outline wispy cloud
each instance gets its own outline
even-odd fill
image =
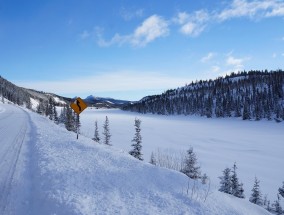
[[[284,16],[284,2],[276,0],[257,0],[253,1],[241,0],[234,0],[228,4],[226,8],[219,10],[210,11],[202,10],[195,11],[191,13],[183,12],[179,12],[173,19],[174,23],[180,25],[180,33],[190,36],[197,36],[201,34],[206,28],[209,24],[216,23],[224,22],[231,19],[237,18],[241,18],[260,19],[278,16]]]
[[[122,36],[119,32],[116,33],[108,40],[103,37],[102,31],[96,33],[98,45],[104,47],[110,46],[116,44],[116,45],[129,44],[135,47],[143,47],[157,39],[169,35],[170,27],[174,25],[179,25],[179,32],[186,36],[197,37],[209,26],[215,23],[222,23],[232,19],[241,18],[247,18],[253,20],[268,19],[266,18],[284,16],[284,2],[279,0],[255,0],[251,1],[245,0],[232,0],[223,9],[207,11],[209,10],[197,10],[189,13],[185,11],[177,13],[174,17],[167,19],[156,14],[153,15],[144,20],[139,26],[135,28],[133,32]],[[137,10],[130,12],[124,8],[121,9],[121,16],[128,21],[135,17],[141,17],[144,15],[142,9]],[[81,35],[82,39],[89,38],[88,31],[84,31]]]
[[[174,23],[178,24],[182,27],[180,27],[180,32],[188,36],[197,36],[204,30],[209,19],[209,14],[204,10],[199,10],[189,14],[185,12],[181,12],[176,15],[178,16],[173,18]]]
[[[204,63],[210,60],[214,57],[215,54],[213,52],[209,52],[206,56],[202,57],[200,61],[203,63]]]
[[[223,21],[234,18],[239,17],[260,18],[270,17],[275,16],[283,16],[284,14],[284,3],[280,1],[276,0],[257,0],[253,1],[241,0],[234,0],[229,6],[216,16],[219,20]]]
[[[136,28],[132,34],[126,35],[121,35],[117,33],[108,41],[102,38],[102,32],[98,32],[97,34],[98,38],[98,45],[103,46],[109,46],[114,44],[118,44],[120,45],[126,43],[128,43],[135,47],[142,47],[155,40],[158,38],[167,36],[169,33],[169,25],[167,21],[162,17],[157,15],[153,15],[144,20],[142,24]]]

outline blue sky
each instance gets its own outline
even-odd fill
[[[0,75],[9,80],[21,86],[72,97],[77,96],[85,97],[91,94],[98,96],[106,96],[122,99],[137,100],[147,95],[160,93],[168,89],[179,87],[196,80],[214,78],[240,70],[263,69],[274,70],[279,68],[284,69],[284,0],[232,0],[225,1],[197,0],[145,0],[141,1],[125,0],[98,1],[94,0],[47,0],[41,1],[33,0],[0,0]]]

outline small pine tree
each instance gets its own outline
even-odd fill
[[[231,184],[231,192],[232,192],[231,194],[239,198],[244,198],[244,193],[243,184],[239,183],[239,180],[237,176],[237,171],[236,173],[237,168],[236,163],[234,163],[233,170],[232,169]]]
[[[135,125],[134,123],[135,129],[135,135],[133,139],[132,138],[132,142],[135,142],[130,146],[133,146],[133,149],[128,153],[131,155],[136,158],[140,160],[143,160],[141,151],[142,147],[141,142],[142,144],[142,138],[140,133],[141,131],[141,120],[137,119],[135,119]]]
[[[280,195],[284,198],[284,180],[283,183],[282,188],[281,186],[278,190]]]
[[[59,119],[58,115],[55,104],[53,107],[54,118],[54,122],[57,124],[59,124]]]
[[[252,191],[251,198],[250,196],[249,201],[255,204],[259,205],[263,205],[263,202],[261,192],[259,186],[260,181],[259,181],[256,176],[255,179],[254,185]]]
[[[231,194],[231,177],[230,172],[231,174],[231,169],[229,168],[225,168],[223,171],[223,176],[219,177],[220,181],[220,186],[219,191],[222,192],[226,193]]]
[[[100,142],[100,140],[98,128],[97,119],[95,122],[95,129],[94,136],[93,140],[98,143]]]
[[[155,165],[157,165],[157,162],[153,152],[151,153],[150,164]]]
[[[283,214],[284,211],[283,210],[280,204],[280,197],[278,193],[277,195],[277,200],[275,200],[275,201],[272,205],[272,210],[276,215],[280,215]]]
[[[196,155],[193,151],[193,149],[191,146],[190,148],[187,152],[187,156],[185,160],[184,168],[180,171],[183,173],[189,177],[189,178],[193,179],[197,179],[201,178],[200,166],[198,166],[197,161]]]
[[[103,133],[102,133],[104,137],[103,143],[107,145],[111,145],[110,143],[110,139],[111,135],[109,129],[109,121],[107,115],[106,118],[105,122],[103,126]]]

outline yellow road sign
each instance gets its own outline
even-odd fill
[[[85,102],[80,98],[79,97],[73,102],[75,103],[71,103],[70,106],[77,114],[80,114],[83,110],[87,108],[87,106]]]

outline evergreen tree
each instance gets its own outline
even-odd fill
[[[133,149],[128,153],[131,155],[136,158],[140,160],[143,160],[141,151],[142,147],[141,142],[142,144],[142,138],[140,133],[141,131],[141,120],[137,119],[135,119],[135,125],[134,123],[135,128],[135,132],[136,131],[133,139],[132,140],[133,144],[130,146],[133,146]]]
[[[277,196],[277,200],[275,200],[275,201],[272,205],[272,210],[276,215],[280,215],[283,214],[283,210],[280,204],[280,197],[278,193]]]
[[[225,168],[223,172],[223,176],[219,177],[220,181],[220,186],[219,191],[222,192],[226,193],[231,194],[231,189],[232,191],[231,186],[231,177],[230,172],[231,174],[231,169],[229,168]]]
[[[67,109],[65,104],[61,110],[61,112],[59,116],[59,123],[64,123],[64,125],[66,121]]]
[[[231,184],[231,194],[239,198],[244,198],[244,195],[243,184],[239,183],[239,180],[237,176],[236,170],[237,168],[236,163],[234,163],[233,170],[232,169]]]
[[[151,153],[150,164],[155,165],[157,165],[157,162],[153,152]]]
[[[263,203],[262,196],[259,185],[260,181],[259,181],[256,176],[255,179],[254,185],[252,191],[251,198],[250,196],[249,201],[253,203],[258,205],[262,205]]]
[[[281,186],[278,190],[280,195],[284,198],[284,180],[283,183],[282,188]]]
[[[55,104],[53,107],[53,109],[54,119],[53,119],[56,124],[59,124],[59,119],[58,115]]]
[[[103,126],[103,136],[104,138],[103,143],[107,145],[111,145],[110,143],[110,139],[111,135],[109,129],[109,121],[107,115],[106,118],[105,122]]]
[[[249,104],[247,100],[244,105],[243,112],[243,120],[247,120],[251,119],[251,115],[249,107]]]
[[[189,177],[189,178],[193,179],[197,179],[201,178],[200,166],[198,166],[196,155],[193,151],[193,149],[191,146],[190,148],[187,152],[187,156],[185,160],[184,168],[180,171],[183,173]]]
[[[66,115],[65,126],[68,131],[74,131],[75,123],[73,115],[72,110],[68,104],[66,107]]]
[[[95,122],[95,129],[94,136],[93,140],[98,143],[100,142],[100,140],[98,128],[97,119]]]

